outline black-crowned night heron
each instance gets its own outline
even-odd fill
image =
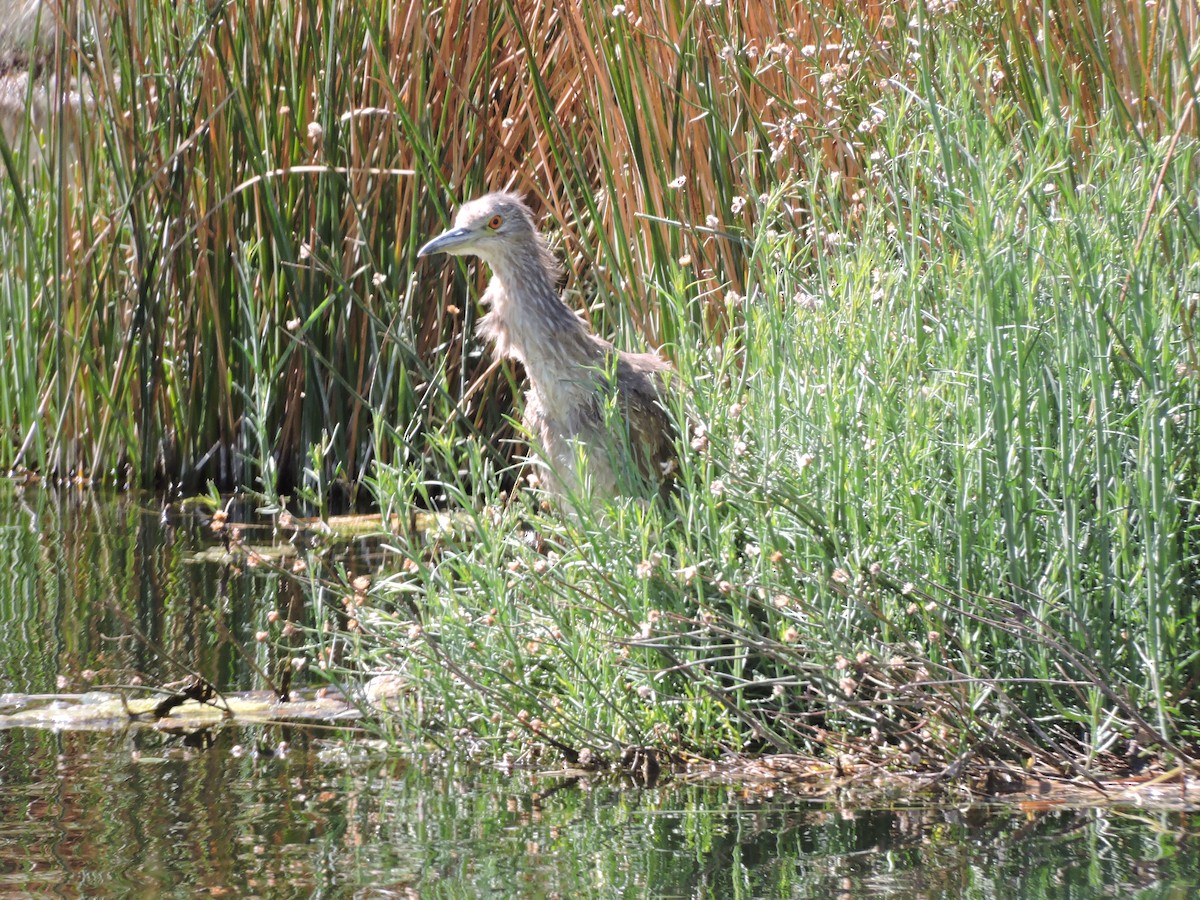
[[[639,483],[628,476],[635,471],[652,484],[665,482],[674,466],[674,428],[663,406],[669,363],[654,354],[623,352],[593,334],[560,297],[556,287],[560,271],[554,256],[537,231],[531,211],[518,195],[500,191],[463,204],[452,227],[420,248],[419,257],[439,253],[477,256],[488,264],[494,274],[482,299],[489,309],[478,328],[500,356],[515,359],[524,366],[529,382],[524,419],[525,427],[538,443],[548,470],[547,487],[556,492],[578,494],[586,487],[593,497],[616,494]]]

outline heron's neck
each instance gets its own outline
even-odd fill
[[[532,248],[512,253],[502,259],[488,260],[493,270],[493,277],[484,298],[491,308],[480,324],[480,332],[493,343],[497,354],[514,358],[523,363],[532,383],[564,377],[566,368],[597,365],[598,349],[583,323],[561,299],[549,272],[548,254],[543,248]]]

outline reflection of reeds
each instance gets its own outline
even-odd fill
[[[11,575],[0,592],[0,629],[7,636],[0,654],[8,690],[34,693],[87,691],[103,685],[130,687],[143,678],[148,689],[198,671],[227,691],[263,686],[251,668],[237,661],[240,654],[228,642],[254,647],[250,623],[259,610],[278,605],[279,578],[261,569],[233,578],[228,564],[202,556],[212,543],[198,518],[147,508],[145,497],[73,490],[13,489],[12,484],[0,484],[0,566]]]

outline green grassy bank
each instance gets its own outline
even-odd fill
[[[398,537],[403,571],[358,594],[322,586],[314,594],[339,628],[314,634],[312,653],[402,675],[400,730],[423,723],[516,747],[546,736],[575,749],[635,744],[713,752],[727,746],[858,753],[906,765],[1002,758],[1088,765],[1127,758],[1134,744],[1186,757],[1196,732],[1200,366],[1193,331],[1200,293],[1195,24],[1187,7],[1165,4],[938,6],[739,10],[699,2],[565,11],[536,4],[363,6],[351,17],[326,4],[141,7],[110,19],[110,36],[60,56],[101,85],[78,159],[7,152],[0,235],[0,316],[11,349],[0,382],[4,464],[190,488],[207,480],[325,497],[335,481],[365,482],[386,511],[447,503],[470,513],[446,532]],[[415,266],[415,250],[458,198],[504,185],[509,172],[543,212],[568,269],[568,298],[621,346],[658,343],[678,366],[685,451],[673,501],[546,513],[525,495],[512,501],[511,402],[520,374],[492,366],[472,336],[477,267]]]

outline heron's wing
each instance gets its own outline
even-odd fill
[[[661,481],[670,474],[675,458],[675,431],[673,423],[665,408],[666,390],[663,375],[672,369],[670,364],[653,354],[621,353],[618,364],[618,384],[628,424],[630,442],[634,450],[641,473],[653,482]]]

